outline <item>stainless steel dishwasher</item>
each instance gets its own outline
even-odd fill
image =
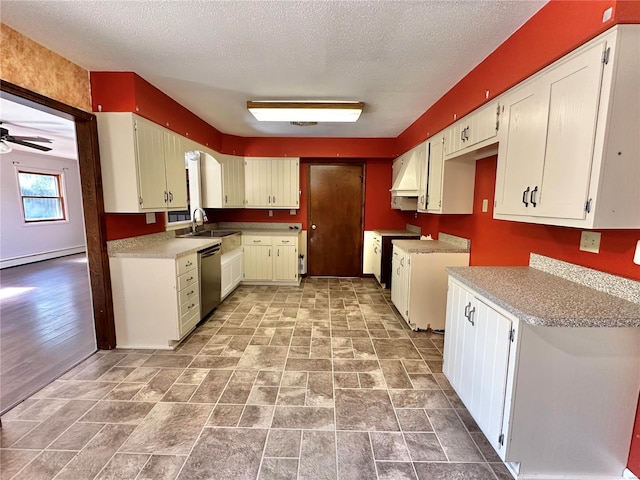
[[[200,279],[199,277],[201,315],[200,319],[204,319],[214,308],[218,306],[221,300],[221,243],[207,248],[198,252],[198,264]]]

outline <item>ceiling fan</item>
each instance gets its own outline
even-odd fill
[[[2,149],[3,153],[7,153],[11,150],[6,142],[14,143],[43,151],[50,151],[51,148],[33,143],[31,142],[48,143],[53,143],[50,139],[38,136],[37,137],[17,136],[10,135],[8,129],[0,127],[0,143],[5,145]]]

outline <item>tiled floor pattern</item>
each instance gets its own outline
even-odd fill
[[[334,479],[505,480],[511,478],[441,373],[443,337],[410,331],[390,306],[389,292],[379,289],[372,279],[311,279],[296,287],[240,287],[175,351],[120,350],[99,352],[2,417],[0,478],[5,479],[238,479]]]

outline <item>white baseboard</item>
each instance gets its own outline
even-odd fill
[[[639,477],[637,476],[632,472],[628,469],[625,469],[624,473],[622,478],[625,480],[638,480]]]
[[[79,246],[70,248],[46,252],[1,260],[0,263],[0,269],[17,266],[60,257],[74,254],[83,253],[87,250],[85,246]]]

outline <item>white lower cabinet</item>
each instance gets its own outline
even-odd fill
[[[221,299],[225,298],[239,285],[243,278],[243,252],[242,248],[237,248],[230,252],[223,254],[221,258]]]
[[[446,266],[469,266],[469,253],[444,253],[440,252],[414,253],[404,250],[394,243],[392,260],[391,300],[403,318],[413,330],[425,330],[429,328],[436,330],[445,330],[446,297],[447,281]]]
[[[177,259],[159,258],[115,257],[110,258],[111,280],[112,284],[117,348],[136,348],[167,349],[171,348],[191,331],[200,320],[199,287],[198,281],[197,254],[191,254]]]
[[[248,234],[243,234],[242,240],[243,244],[243,261],[244,265],[243,282],[248,283],[274,283],[292,285],[297,285],[300,281],[298,254],[299,235],[284,236],[263,234],[258,235]]]
[[[518,480],[567,479],[620,479],[626,464],[630,441],[630,431],[637,401],[640,348],[640,328],[612,328],[536,327],[519,319],[455,279],[449,277],[443,372],[490,443]]]

